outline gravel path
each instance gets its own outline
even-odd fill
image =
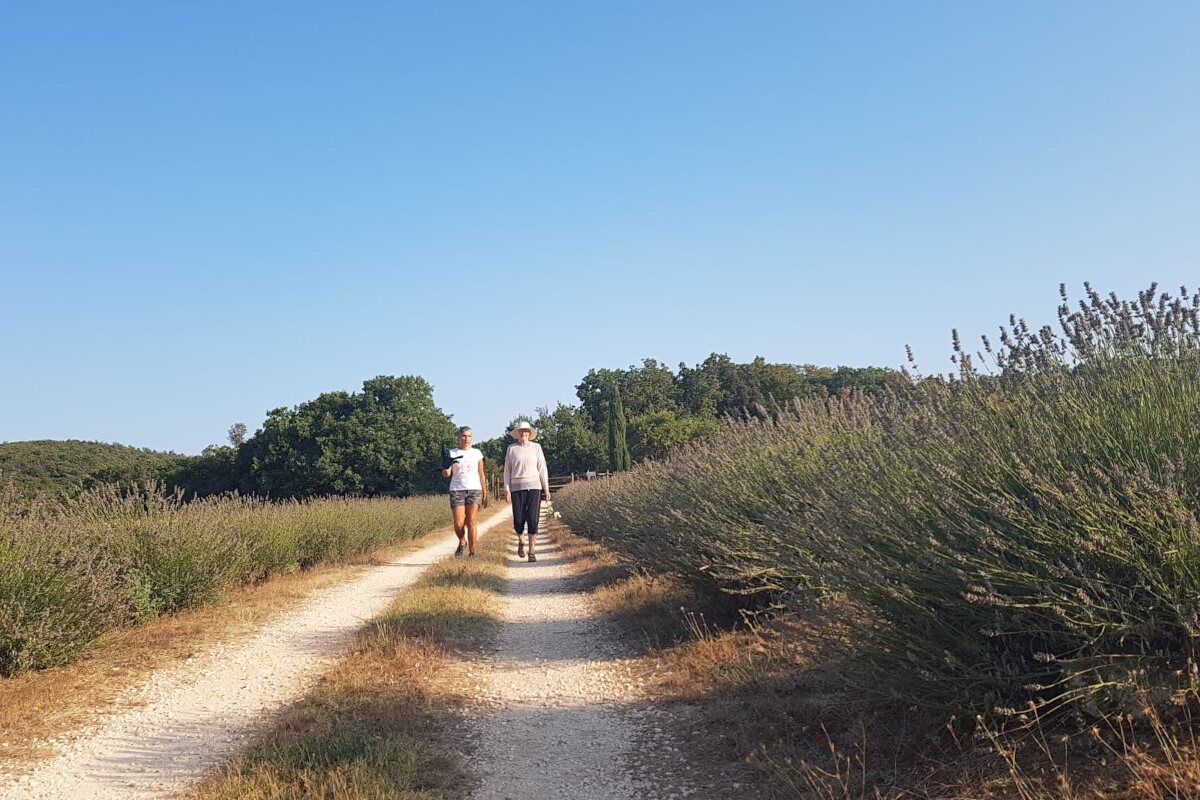
[[[627,800],[755,798],[748,775],[714,762],[699,763],[689,741],[680,741],[678,731],[687,729],[687,707],[657,707],[644,697],[638,675],[640,659],[622,642],[613,626],[592,612],[586,586],[553,543],[539,545],[537,563],[515,559],[515,541],[511,541],[505,620],[493,651],[482,655],[471,671],[481,678],[477,702],[468,711],[467,727],[475,748],[470,767],[480,781],[472,800]]]
[[[414,581],[427,566],[452,552],[454,540],[450,535],[445,541],[403,556],[400,560],[366,570],[361,576],[313,596],[302,609],[276,621],[249,640],[214,646],[175,668],[154,674],[144,685],[119,697],[113,707],[125,709],[101,720],[93,729],[75,732],[53,742],[61,754],[38,765],[31,773],[16,779],[0,777],[0,800],[35,798],[72,798],[137,800],[168,797],[235,754],[265,715],[297,697],[338,655],[365,621],[382,612],[400,591]],[[480,534],[512,518],[501,512],[480,524]]]

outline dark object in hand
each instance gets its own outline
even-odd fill
[[[461,455],[456,457],[451,458],[447,455],[448,456],[444,456],[441,469],[450,469],[455,462],[459,461],[462,457]]]

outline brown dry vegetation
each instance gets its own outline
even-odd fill
[[[741,676],[702,654],[718,644],[676,646],[697,668],[685,685],[712,684],[710,706],[731,695],[751,710],[758,694],[772,699],[754,714],[800,731],[798,750],[743,754],[773,764],[787,791],[839,797],[878,791],[883,796],[1198,796],[1193,721],[1198,710],[1196,668],[1200,591],[1200,433],[1195,421],[1200,385],[1200,293],[1159,294],[1154,285],[1130,302],[1093,291],[1073,305],[1063,286],[1058,326],[1036,329],[1015,317],[973,356],[955,334],[956,377],[920,379],[897,392],[803,403],[723,428],[712,438],[603,481],[577,483],[558,493],[559,510],[576,531],[609,545],[635,568],[669,576],[704,594],[772,615],[755,630],[762,647],[736,647],[746,662]],[[816,649],[790,664],[797,636]],[[779,663],[778,690],[758,678]],[[692,641],[712,638],[696,621]]]
[[[103,635],[82,659],[67,665],[0,678],[0,764],[15,770],[20,763],[52,754],[47,741],[92,719],[124,691],[136,685],[155,670],[171,666],[216,643],[251,635],[272,619],[296,607],[316,591],[343,582],[370,565],[389,561],[451,534],[445,527],[419,539],[380,549],[338,565],[329,565],[301,572],[280,575],[261,583],[229,589],[218,604],[166,615],[134,627],[115,630]]]
[[[577,532],[612,546],[638,568],[667,575],[751,609],[768,607],[803,614],[832,594],[846,597],[853,612],[837,620],[853,627],[855,680],[937,713],[1013,718],[1035,702],[1043,717],[1130,712],[1138,703],[1137,676],[1170,676],[1195,656],[1200,603],[1200,429],[1195,422],[1200,383],[1200,294],[1157,295],[1153,288],[1129,303],[1090,292],[1078,309],[1060,307],[1061,334],[1013,320],[995,350],[987,344],[978,362],[958,345],[959,376],[922,380],[894,393],[795,403],[766,417],[727,425],[711,438],[606,480],[573,483],[559,493],[555,505]],[[1168,696],[1177,686],[1168,680],[1158,685]]]
[[[213,606],[180,612],[137,627],[117,630],[104,635],[86,656],[71,665],[24,673],[0,681],[0,758],[19,759],[48,754],[44,741],[80,724],[106,707],[121,692],[136,684],[153,670],[170,666],[215,643],[249,633],[273,617],[295,606],[312,592],[347,578],[360,566],[342,565],[279,577],[266,583],[232,590],[224,602]]]
[[[364,627],[352,652],[324,677],[318,686],[281,714],[245,753],[210,777],[192,796],[198,800],[284,800],[288,798],[335,797],[339,800],[418,800],[464,796],[470,780],[464,766],[457,711],[469,700],[472,683],[456,653],[480,647],[491,636],[500,615],[505,537],[498,530],[482,538],[477,558],[449,559],[435,565],[385,613]]]
[[[62,665],[81,657],[105,633],[218,601],[230,589],[324,564],[345,562],[375,548],[419,536],[446,523],[446,509],[442,498],[316,498],[303,501],[270,502],[259,498],[224,496],[184,503],[180,494],[166,494],[160,486],[138,487],[103,486],[64,503],[24,502],[0,488],[0,676]]]
[[[866,687],[849,687],[841,674],[848,651],[832,646],[846,632],[829,629],[829,614],[791,615],[730,624],[729,615],[716,608],[714,624],[704,614],[709,600],[670,578],[632,573],[620,567],[613,553],[558,526],[559,545],[592,577],[594,603],[634,639],[647,645],[649,691],[663,700],[699,706],[709,746],[725,759],[745,761],[755,768],[769,797],[837,800],[923,798],[964,800],[1068,798],[1072,800],[1177,800],[1200,797],[1200,753],[1188,709],[1196,706],[1195,686],[1178,694],[1175,714],[1165,718],[1147,702],[1135,716],[1112,717],[1084,732],[1067,735],[1063,726],[1042,725],[1034,716],[1018,717],[1007,730],[990,729],[976,720],[953,720],[897,703]]]

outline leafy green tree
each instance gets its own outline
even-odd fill
[[[740,384],[746,396],[733,402],[746,401],[735,409],[727,406],[724,412],[732,416],[741,409],[754,413],[763,408],[779,407],[798,397],[821,396],[827,394],[826,389],[811,376],[805,368],[789,364],[768,363],[760,356],[749,363],[737,366],[741,376]]]
[[[631,465],[631,460],[627,440],[627,427],[619,385],[614,382],[610,388],[610,404],[608,422],[608,443],[610,468],[614,471],[623,471],[629,469]]]
[[[236,490],[239,486],[237,456],[237,449],[231,446],[215,445],[204,448],[200,456],[187,458],[172,475],[166,479],[168,487],[181,489],[188,498],[220,494]]]
[[[625,371],[620,386],[625,413],[631,418],[640,415],[657,411],[678,412],[680,408],[679,401],[679,388],[677,378],[669,367],[653,359],[644,359],[641,367],[631,367]]]
[[[604,469],[608,462],[604,438],[591,428],[585,415],[569,405],[559,403],[553,411],[546,408],[539,408],[534,424],[539,431],[539,440],[544,449],[551,474],[558,475]]]
[[[239,450],[238,460],[245,490],[274,496],[293,497],[327,494],[404,495],[441,488],[442,479],[437,470],[441,448],[453,440],[454,426],[449,417],[433,404],[431,385],[417,376],[382,376],[366,381],[360,393],[330,392],[293,409],[279,408],[269,412],[262,429]]]
[[[712,418],[718,416],[718,408],[721,404],[723,393],[721,378],[722,366],[729,361],[728,356],[719,356],[713,353],[704,363],[694,368],[690,368],[684,363],[679,364],[679,374],[680,400],[686,412],[694,416]]]
[[[877,367],[867,367],[859,368],[840,366],[830,372],[829,377],[822,382],[829,394],[839,394],[848,390],[867,391],[877,391],[884,388],[901,389],[912,385],[911,380],[898,371]]]
[[[552,412],[542,408],[531,419],[538,428],[552,473],[559,474],[606,468],[613,462],[608,443],[613,386],[617,387],[628,422],[627,441],[632,459],[659,458],[672,448],[708,434],[719,425],[721,418],[768,413],[798,397],[825,396],[852,391],[872,391],[909,385],[900,372],[882,368],[822,367],[768,362],[760,356],[748,363],[736,363],[726,354],[712,353],[701,363],[691,367],[681,363],[677,374],[660,362],[648,358],[626,369],[591,369],[576,387],[579,406],[560,405]],[[499,456],[511,440],[505,438]]]
[[[178,454],[114,444],[73,440],[36,440],[31,441],[0,443],[0,484],[23,496],[41,494],[58,498],[74,497],[82,490],[102,483],[124,483],[168,480],[190,458]]]
[[[486,470],[489,477],[494,473],[499,474],[498,470],[502,470],[508,445],[513,441],[508,435],[504,435],[481,441],[474,444],[484,455]]]
[[[608,417],[609,387],[616,383],[620,388],[626,413],[632,416],[659,410],[679,411],[680,392],[677,378],[670,368],[654,359],[643,359],[641,366],[631,366],[625,370],[602,369],[590,371],[575,389],[583,410],[595,429],[605,426]]]
[[[629,447],[631,458],[637,461],[661,458],[671,449],[707,435],[721,424],[718,419],[683,416],[671,411],[661,410],[630,418],[628,424]]]
[[[237,422],[232,425],[227,434],[230,445],[236,449],[246,442],[247,426],[241,422]]]
[[[806,365],[768,363],[761,356],[746,364],[734,363],[728,355],[713,353],[694,369],[680,364],[679,385],[681,405],[691,415],[702,418],[727,416],[736,417],[783,405],[798,397],[834,395],[846,390],[877,391],[887,386],[894,387],[907,383],[902,374],[893,370],[875,367],[858,368],[846,367],[831,368]]]
[[[607,469],[608,459],[604,439],[589,427],[587,416],[578,408],[560,402],[553,410],[540,406],[534,414],[518,415],[508,422],[509,431],[518,420],[528,419],[538,432],[537,440],[544,450],[551,475],[564,475],[574,472]],[[502,470],[507,448],[515,441],[506,434],[479,444],[487,460],[497,470]]]
[[[619,384],[624,378],[624,371],[604,368],[590,370],[576,387],[576,394],[580,402],[580,409],[593,430],[605,431],[609,414],[609,389],[614,383]]]

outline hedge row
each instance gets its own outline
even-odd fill
[[[1061,313],[1063,334],[1031,330],[1014,320],[987,375],[959,350],[960,377],[914,381],[910,389],[884,396],[797,403],[771,420],[731,424],[708,440],[606,481],[575,485],[560,493],[555,504],[573,529],[608,542],[642,567],[683,577],[698,587],[793,611],[813,606],[815,598],[836,598],[837,630],[848,630],[859,682],[925,706],[957,713],[1027,708],[1032,701],[1047,713],[1068,708],[1099,713],[1126,709],[1147,681],[1167,694],[1176,674],[1185,674],[1200,635],[1200,298],[1141,298],[1135,304],[1090,296],[1082,311]]]
[[[66,506],[32,508],[0,500],[0,675],[70,662],[104,631],[213,601],[224,589],[327,562],[335,562],[387,543],[416,537],[445,522],[444,501],[426,497],[403,499],[317,499],[305,501],[270,502],[244,497],[218,497],[186,504],[159,489],[128,491],[105,487],[88,492]]]

